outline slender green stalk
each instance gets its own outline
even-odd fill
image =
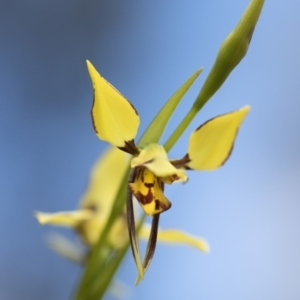
[[[169,138],[164,145],[165,150],[168,152],[174,145],[191,122],[196,115],[198,111],[193,107],[190,110]]]
[[[129,249],[130,243],[128,242],[123,248],[119,250],[113,260],[109,263],[105,269],[105,275],[102,279],[101,281],[97,280],[98,286],[98,292],[95,294],[98,295],[94,298],[91,298],[91,300],[97,300],[101,299],[107,290],[107,287],[109,287],[114,276],[116,271],[117,271],[119,266],[123,260],[124,257]],[[147,217],[144,213],[140,220],[137,227],[137,233],[139,230],[142,226],[146,218]],[[99,273],[99,279],[101,275]]]
[[[115,200],[114,206],[104,229],[96,245],[92,249],[91,253],[86,265],[85,271],[82,278],[78,288],[77,294],[75,295],[74,299],[81,300],[85,299],[89,287],[94,278],[97,277],[97,274],[106,261],[106,258],[101,257],[100,252],[101,254],[101,247],[104,247],[107,243],[107,238],[110,231],[115,221],[120,215],[125,205],[116,205],[120,202]],[[118,193],[117,199],[125,199],[126,191],[127,181],[125,176],[121,186]]]

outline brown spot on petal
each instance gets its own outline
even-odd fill
[[[97,212],[99,209],[99,205],[94,204],[90,204],[85,207],[85,208],[94,212]]]
[[[154,183],[143,183],[145,184],[143,185],[149,189],[154,187]]]
[[[159,210],[160,208],[160,202],[157,198],[155,201],[155,210]]]
[[[232,152],[234,147],[234,143],[232,143],[232,145],[226,157],[222,163],[221,163],[220,167],[224,165],[225,163],[229,158]]]
[[[136,146],[134,142],[134,139],[133,139],[129,141],[125,141],[124,146],[122,147],[117,147],[121,150],[132,155],[138,155],[140,151]]]
[[[186,166],[191,160],[188,154],[188,152],[183,158],[178,160],[174,160],[170,161],[170,162],[173,166],[177,168],[181,168],[190,169],[190,168]]]
[[[140,169],[141,175],[141,179],[144,184],[144,170],[142,169]]]
[[[152,193],[150,189],[149,188],[147,195],[144,195],[140,192],[134,194],[137,199],[141,204],[145,205],[151,203],[154,199],[153,193]]]
[[[142,165],[149,164],[153,162],[154,161],[154,157],[153,159],[151,159],[143,163]]]
[[[173,174],[172,177],[174,180],[179,180],[180,178],[177,174]]]
[[[169,206],[166,205],[162,203],[159,199],[155,199],[155,210],[158,210],[162,209],[160,210],[165,211],[171,208],[171,202]]]

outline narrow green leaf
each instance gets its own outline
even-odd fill
[[[95,288],[94,292],[93,297],[89,298],[84,298],[82,299],[97,300],[102,299],[115,273],[122,261],[126,254],[128,250],[130,245],[129,240],[121,249],[117,250],[116,256],[106,264],[105,269],[105,275],[104,277],[102,272],[98,274],[97,283],[97,288]],[[146,217],[145,213],[138,222],[137,230],[139,230],[142,226],[146,218]]]
[[[169,99],[155,117],[147,128],[142,136],[139,141],[139,146],[143,147],[150,143],[154,143],[158,142],[163,133],[164,130],[170,118],[181,100],[185,94],[203,70],[203,68],[200,68],[186,80],[183,84]]]

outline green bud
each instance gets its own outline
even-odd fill
[[[235,29],[226,37],[220,48],[214,64],[195,101],[193,106],[198,112],[203,106],[209,100],[225,81],[231,72],[239,63],[246,54],[248,49],[249,44],[264,3],[264,0],[252,0],[243,15]]]

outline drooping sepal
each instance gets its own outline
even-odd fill
[[[132,192],[142,207],[146,214],[152,216],[159,213],[163,212],[167,210],[171,207],[171,203],[165,196],[162,190],[162,183],[152,172],[147,169],[143,168],[137,169],[137,174],[136,178],[133,183],[130,183],[129,185]]]
[[[135,221],[133,204],[132,199],[132,192],[130,186],[131,183],[134,182],[137,175],[137,170],[133,169],[130,174],[129,183],[129,185],[127,191],[126,207],[127,217],[127,223],[129,238],[131,246],[132,252],[136,265],[138,272],[138,278],[139,278],[143,279],[144,273],[144,271],[140,253],[137,235],[136,232],[136,228]]]
[[[143,268],[144,274],[145,274],[151,262],[154,255],[155,250],[157,241],[158,231],[159,220],[160,214],[155,214],[157,215],[154,215],[152,220],[151,229],[148,241],[144,259],[143,262]],[[137,286],[142,278],[142,277],[138,274],[135,284]]]
[[[218,116],[209,120],[196,129],[189,138],[188,154],[181,160],[185,163],[185,167],[189,169],[202,170],[213,170],[222,166],[229,157],[232,151],[239,128],[250,109],[250,106],[246,106],[239,110]]]
[[[126,148],[126,143],[132,143],[136,135],[140,121],[138,113],[134,107],[122,94],[100,75],[91,63],[87,60],[87,65],[94,89],[94,99],[92,109],[91,111],[93,126],[96,133],[99,138],[106,141],[119,148]],[[133,154],[137,153],[130,153]]]

